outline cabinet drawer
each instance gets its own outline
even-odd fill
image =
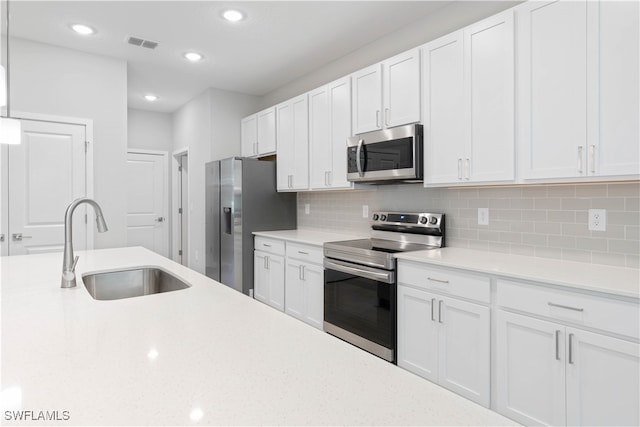
[[[640,305],[633,302],[606,298],[582,293],[550,288],[506,280],[497,280],[497,297],[496,302],[498,306],[546,317],[579,325],[619,334],[635,338],[640,338]]]
[[[266,237],[256,236],[254,242],[254,249],[278,255],[285,256],[285,242],[281,240],[265,238]]]
[[[421,289],[435,291],[441,293],[486,303],[490,303],[490,278],[485,276],[466,272],[459,270],[452,270],[435,267],[399,260],[398,263],[398,283],[412,286]]]
[[[308,245],[302,244],[297,243],[287,242],[286,247],[286,253],[287,257],[309,262],[321,265],[323,262],[323,248],[319,246]]]

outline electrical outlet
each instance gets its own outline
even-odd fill
[[[606,209],[589,209],[588,214],[588,229],[592,231],[606,231]]]
[[[309,215],[310,213],[310,205],[309,203],[305,203],[304,206],[304,211],[306,215]]]
[[[478,208],[478,225],[489,225],[489,209],[487,208]]]
[[[368,218],[369,216],[369,209],[368,205],[362,205],[362,217],[364,218]]]

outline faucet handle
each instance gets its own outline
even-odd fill
[[[71,267],[70,271],[75,272],[75,270],[77,263],[79,259],[79,256],[75,256],[73,263]]]

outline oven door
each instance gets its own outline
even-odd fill
[[[329,333],[395,364],[396,330],[396,295],[395,272],[372,268],[337,260],[324,258],[324,330]]]
[[[347,177],[349,181],[360,182],[375,182],[391,180],[418,181],[423,180],[422,125],[411,125],[363,134],[348,138],[347,143],[348,172]]]

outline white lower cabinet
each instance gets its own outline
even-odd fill
[[[398,338],[398,366],[420,375],[486,407],[490,406],[490,311],[489,307],[443,294],[437,291],[444,287],[446,292],[459,293],[468,283],[469,277],[444,270],[423,268],[401,262],[399,268],[397,340]],[[475,285],[489,289],[489,279],[480,277]]]
[[[286,252],[286,271],[285,312],[319,329],[323,330],[324,306],[324,270],[322,264],[323,256],[322,247],[302,244],[287,241]]]
[[[637,303],[498,279],[497,289],[496,332],[496,408],[500,413],[526,425],[640,425],[640,346],[637,342],[639,317]],[[598,329],[604,333],[588,331],[582,328]]]
[[[283,256],[257,250],[254,253],[254,298],[267,304],[281,311],[284,311],[285,297],[285,264]]]

